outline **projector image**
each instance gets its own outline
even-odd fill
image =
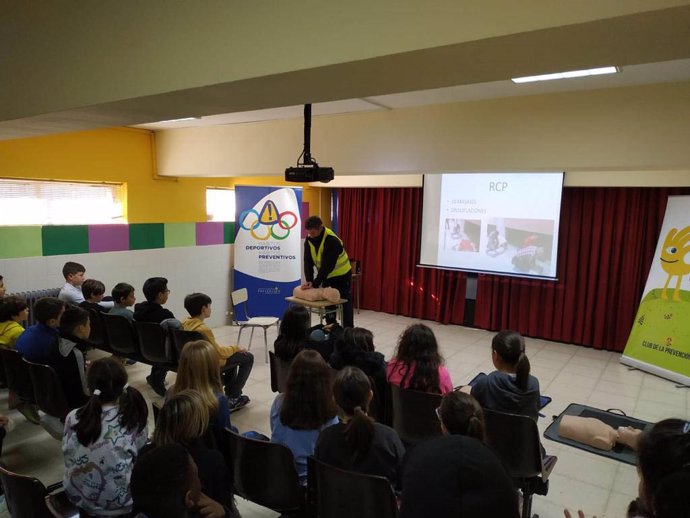
[[[309,166],[303,166],[301,167],[288,167],[285,171],[285,181],[292,182],[320,182],[327,183],[334,179],[334,169],[331,167]]]

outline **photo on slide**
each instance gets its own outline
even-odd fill
[[[507,218],[502,220],[496,220],[503,225],[505,240],[507,241],[506,256],[510,258],[513,270],[518,273],[534,274],[539,275],[550,270],[553,255],[554,225],[554,220]]]
[[[479,246],[481,231],[481,220],[471,220],[452,218],[446,218],[445,223],[443,239],[443,249],[461,252],[479,252]]]

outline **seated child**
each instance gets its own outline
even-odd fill
[[[444,395],[440,406],[437,411],[443,433],[446,435],[462,435],[474,438],[485,443],[485,428],[484,417],[482,409],[478,402],[471,395],[458,391],[453,391]]]
[[[135,518],[174,518],[192,516],[223,517],[232,518],[232,514],[220,504],[201,492],[201,484],[196,464],[184,447],[176,443],[153,448],[149,451],[142,454],[135,464],[131,478],[131,492],[134,504],[133,511]]]
[[[316,444],[314,456],[327,464],[350,471],[387,477],[393,486],[399,486],[399,481],[405,449],[396,432],[390,427],[377,423],[367,414],[369,404],[373,396],[369,378],[364,372],[355,367],[345,367],[336,376],[333,388],[333,392],[341,422],[322,430]]]
[[[312,350],[303,350],[295,358],[291,365],[286,384],[285,392],[276,397],[270,409],[271,442],[280,443],[290,448],[294,456],[300,482],[306,485],[307,477],[307,458],[314,453],[315,446],[320,433],[324,429],[338,423],[337,410],[332,391],[330,368],[319,354]]]
[[[103,313],[109,312],[107,308],[100,304],[103,299],[105,292],[105,286],[101,281],[93,279],[85,279],[81,287],[83,296],[85,300],[79,304],[79,307],[86,309],[92,309],[98,312]]]
[[[64,264],[62,272],[66,282],[59,292],[58,299],[64,302],[74,305],[78,305],[85,301],[85,298],[82,291],[82,285],[84,281],[85,267],[78,263],[69,261]],[[112,302],[103,302],[100,304],[107,308],[112,307]]]
[[[519,333],[512,331],[502,331],[495,335],[492,341],[492,361],[497,370],[481,378],[469,389],[463,388],[463,391],[469,391],[482,407],[501,412],[530,416],[534,421],[538,420],[540,393],[538,380],[530,374],[530,364],[525,352],[525,340]]]
[[[438,343],[432,330],[424,324],[413,324],[403,331],[399,339],[397,348],[393,358],[387,365],[387,379],[389,383],[397,385],[402,388],[431,393],[442,394],[453,391],[453,385],[447,369],[443,364],[443,359],[438,351]]]
[[[90,516],[130,516],[132,501],[129,488],[130,476],[139,451],[147,441],[148,435],[147,424],[148,410],[145,400],[137,390],[128,386],[126,372],[119,362],[109,358],[102,358],[92,363],[88,375],[88,385],[92,395],[84,406],[69,413],[65,421],[62,445],[65,465],[63,484],[69,500]]]
[[[161,277],[153,277],[145,280],[142,291],[147,301],[137,303],[134,307],[134,320],[141,322],[149,322],[159,324],[175,318],[173,313],[163,306],[168,300],[170,292],[168,288],[168,279]],[[159,365],[152,365],[150,375],[145,379],[157,395],[164,397],[166,392],[165,379],[168,370],[163,366]]]
[[[281,320],[279,334],[274,343],[275,355],[283,361],[291,361],[302,349],[312,349],[317,351],[321,354],[325,361],[329,361],[336,339],[342,335],[344,329],[336,324],[330,324],[326,326],[318,325],[309,328],[310,316],[308,310],[302,306],[291,306],[285,312]]]
[[[112,294],[114,305],[109,311],[108,314],[120,315],[125,317],[130,321],[134,320],[134,312],[128,308],[133,306],[136,300],[133,286],[126,283],[117,283],[112,290]]]
[[[182,323],[182,328],[187,331],[197,331],[217,350],[220,366],[238,366],[238,374],[230,379],[226,378],[224,382],[226,395],[228,396],[231,411],[240,409],[249,403],[249,398],[241,392],[251,372],[254,360],[253,354],[238,346],[223,346],[217,343],[213,332],[203,321],[211,315],[211,298],[202,293],[193,293],[184,298],[184,307],[189,313],[191,318],[185,319]]]
[[[61,356],[68,357],[74,355],[78,368],[79,379],[70,380],[70,389],[68,394],[68,402],[71,408],[83,404],[84,396],[88,393],[85,373],[86,369],[85,353],[90,347],[88,340],[90,333],[90,317],[88,312],[82,308],[76,307],[68,307],[64,312],[60,321],[60,329],[59,348]]]
[[[28,319],[28,306],[25,300],[19,297],[14,296],[10,296],[3,299],[0,309],[0,347],[5,348],[14,348],[19,337],[25,330],[20,323]]]

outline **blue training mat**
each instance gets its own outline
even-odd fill
[[[540,398],[539,406],[539,410],[543,409],[546,406],[552,401],[552,398],[548,396],[541,395]],[[482,372],[480,372],[467,384],[471,386],[474,385],[476,381],[482,377],[486,376],[486,374]],[[544,417],[543,414],[542,417]]]
[[[592,417],[598,419],[614,428],[630,426],[638,429],[645,430],[651,427],[651,423],[609,411],[574,403],[571,403],[561,414],[556,417],[543,434],[545,438],[599,455],[632,465],[636,464],[637,457],[635,451],[620,444],[616,444],[612,451],[601,450],[582,443],[561,437],[558,432],[561,420],[564,415],[584,417]]]

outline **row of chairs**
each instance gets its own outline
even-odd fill
[[[326,464],[312,457],[308,458],[308,483],[306,488],[300,484],[291,450],[284,445],[245,437],[226,429],[228,449],[226,453],[227,461],[232,470],[235,494],[264,507],[269,508],[286,516],[311,516],[335,518],[358,516],[358,518],[392,518],[397,516],[397,506],[395,494],[388,480],[384,477],[368,475],[346,471]]]
[[[90,308],[91,334],[88,341],[95,347],[122,356],[149,364],[154,364],[163,366],[170,370],[175,371],[182,348],[188,341],[204,339],[199,332],[176,329],[167,330],[157,323],[131,321],[124,316],[101,313]]]
[[[553,456],[542,457],[542,451],[537,424],[529,417],[498,412],[484,409],[487,437],[487,441],[502,460],[515,485],[523,492],[523,516],[530,516],[533,494],[546,495],[548,491],[548,478],[557,461],[557,457]],[[441,403],[442,395],[403,389],[396,385],[387,384],[385,394],[375,394],[383,403],[383,411],[379,410],[380,416],[375,416],[378,421],[394,428],[405,445],[410,446],[443,433],[436,412]],[[271,387],[274,392],[283,392],[291,363],[283,361],[270,352]],[[372,383],[372,388],[376,393],[376,386]]]

